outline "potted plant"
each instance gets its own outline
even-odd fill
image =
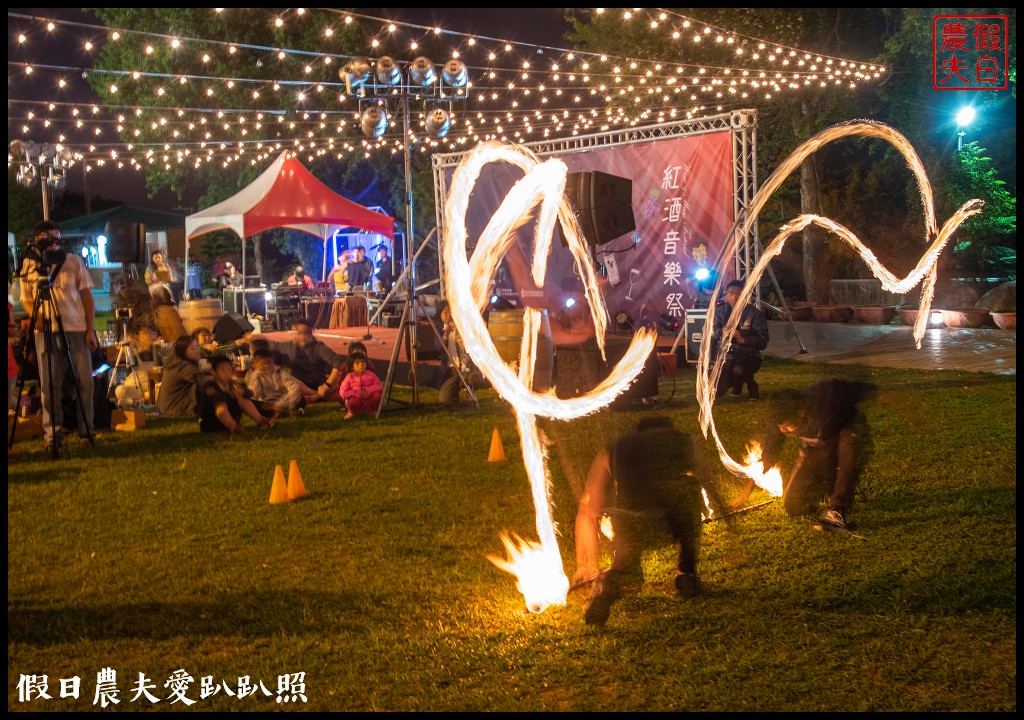
[[[887,325],[891,323],[896,313],[896,306],[853,306],[853,322],[862,324],[883,325]]]
[[[990,321],[990,312],[986,308],[976,307],[965,307],[961,308],[947,309],[942,310],[944,324],[950,328],[977,328]]]
[[[998,328],[1005,330],[1016,331],[1015,307],[1007,309],[992,310],[990,313],[991,319]]]
[[[814,320],[821,322],[828,322],[843,323],[847,322],[853,317],[854,313],[853,309],[849,306],[845,305],[815,305],[812,309],[812,313]]]

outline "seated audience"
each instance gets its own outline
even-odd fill
[[[352,369],[341,383],[340,394],[347,410],[345,419],[349,419],[357,414],[373,412],[378,408],[383,390],[382,382],[372,371],[367,368],[367,358],[364,353],[356,351],[351,356]]]
[[[197,409],[197,398],[199,385],[211,378],[200,370],[200,349],[198,343],[192,336],[182,334],[174,343],[173,352],[163,367],[160,389],[157,399],[157,407],[163,415],[172,417],[195,416]]]
[[[242,413],[246,414],[261,428],[267,428],[274,424],[271,420],[261,414],[252,401],[250,391],[234,379],[234,368],[230,358],[219,354],[210,359],[212,377],[201,385],[198,398],[198,409],[200,430],[204,432],[226,432],[234,436],[246,434],[241,423]]]
[[[252,365],[246,377],[246,385],[253,395],[254,402],[263,414],[269,414],[275,417],[287,416],[300,413],[305,404],[302,392],[302,384],[291,375],[276,365],[273,354],[268,350],[255,350],[252,355]]]
[[[184,324],[178,312],[169,286],[163,283],[153,283],[149,288],[151,299],[151,305],[156,325],[161,338],[166,342],[173,343],[182,335],[187,334]]]
[[[203,357],[208,357],[221,350],[221,346],[216,340],[214,334],[207,327],[201,327],[194,329],[191,335],[197,342],[199,346],[200,352]]]
[[[335,353],[324,343],[314,337],[312,326],[302,319],[292,324],[292,341],[257,340],[262,344],[276,356],[278,362],[305,386],[302,391],[307,403],[325,399],[338,399],[338,386],[340,382],[340,368],[344,361],[343,357]],[[249,345],[256,341],[251,335],[245,335],[235,343],[242,346]]]

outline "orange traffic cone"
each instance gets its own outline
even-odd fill
[[[288,500],[293,500],[305,497],[307,494],[301,475],[298,468],[296,460],[292,459],[290,465],[287,487]]]
[[[270,504],[288,503],[289,499],[288,490],[286,486],[283,470],[281,465],[277,465],[275,472],[269,500]]]
[[[491,443],[488,458],[488,462],[496,462],[505,461],[506,459],[498,429],[496,426],[493,431]]]

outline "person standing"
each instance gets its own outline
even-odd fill
[[[762,312],[752,304],[742,308],[738,326],[733,332],[715,396],[720,398],[727,391],[734,395],[739,395],[745,382],[748,389],[748,396],[752,399],[760,399],[759,386],[754,377],[762,363],[761,351],[767,347],[769,336],[767,320]],[[745,283],[734,279],[726,286],[724,298],[715,308],[712,342],[712,358],[716,357],[725,341],[724,329],[742,292]]]
[[[355,250],[356,257],[353,261],[349,263],[347,270],[348,274],[348,283],[352,289],[358,291],[365,290],[367,285],[371,282],[373,275],[373,267],[369,260],[365,257],[365,249],[358,246]]]
[[[379,285],[378,290],[386,294],[393,288],[395,281],[395,276],[392,267],[392,261],[387,247],[382,246],[379,250],[378,261],[377,259],[375,274]]]
[[[167,265],[161,252],[153,252],[151,259],[151,263],[145,271],[144,278],[147,285],[152,285],[156,283],[163,283],[169,285],[174,281],[173,271],[169,265]]]
[[[93,440],[93,401],[92,352],[100,346],[94,328],[95,306],[92,294],[93,282],[80,257],[72,253],[55,253],[61,259],[49,268],[49,282],[52,307],[41,306],[35,329],[34,342],[39,371],[44,439],[52,454],[58,452],[61,439],[59,431],[63,421],[61,399],[69,352],[81,392],[81,407],[85,412],[79,411],[78,426],[79,436]],[[21,302],[31,316],[38,294],[39,283],[47,278],[44,267],[36,259],[28,258],[21,284]],[[44,221],[35,226],[33,243],[38,246],[48,245],[48,251],[58,249],[62,241],[60,227],[52,221]],[[58,324],[51,311],[55,308],[60,315],[68,342],[67,350],[60,344]],[[45,328],[52,330],[55,341],[52,347],[47,347]]]
[[[300,265],[295,268],[293,274],[286,279],[285,284],[290,287],[297,287],[301,288],[301,292],[305,292],[313,290],[315,286],[312,278],[305,274],[303,266]]]

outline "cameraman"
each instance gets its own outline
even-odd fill
[[[49,285],[52,303],[41,305],[34,330],[34,339],[40,382],[44,439],[49,448],[60,444],[60,436],[54,437],[54,429],[62,426],[62,408],[61,399],[68,352],[62,346],[56,319],[51,316],[53,306],[61,317],[82,395],[81,402],[86,417],[79,417],[78,430],[80,436],[90,438],[93,434],[93,389],[91,352],[99,347],[94,328],[95,305],[91,292],[92,280],[80,257],[62,248],[60,227],[52,221],[44,221],[35,226],[25,262],[21,285],[21,302],[31,317],[40,288]],[[53,333],[54,347],[47,351],[45,330],[48,326]],[[51,418],[51,398],[55,415]]]

